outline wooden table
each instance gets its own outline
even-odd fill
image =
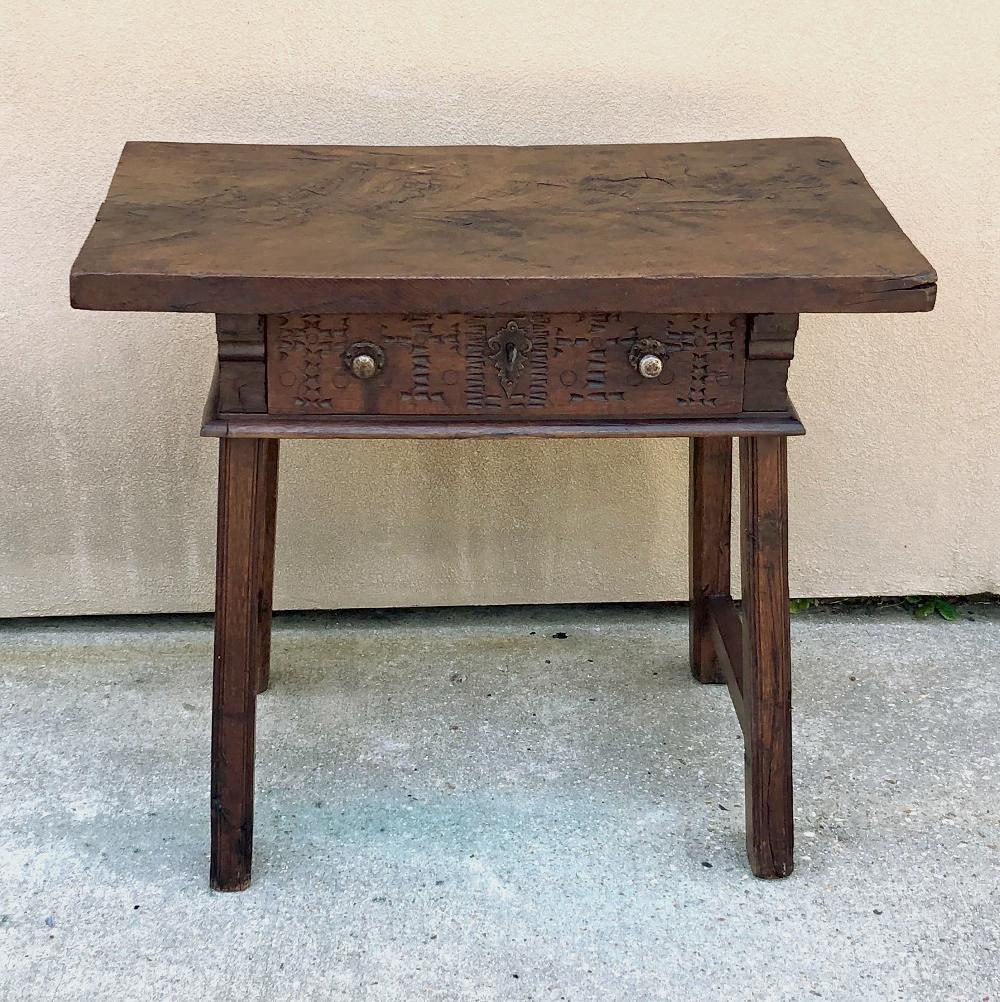
[[[793,868],[786,440],[804,431],[785,390],[800,312],[919,312],[933,308],[936,275],[884,208],[839,139],[809,138],[646,146],[380,148],[139,143],[126,144],[109,192],[71,273],[72,304],[81,309],[215,313],[219,362],[205,412],[203,434],[220,438],[220,454],[211,793],[211,886],[221,890],[243,890],[251,880],[255,699],[268,683],[278,445],[281,438],[452,438],[684,436],[690,439],[690,661],[695,680],[727,684],[745,739],[747,850],[758,877],[785,877]],[[742,613],[730,595],[730,509],[732,438],[740,438]]]

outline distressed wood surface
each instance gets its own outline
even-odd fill
[[[731,595],[712,596],[708,601],[709,632],[721,670],[722,679],[728,686],[733,705],[745,739],[748,733],[748,723],[744,696],[743,665],[744,626]]]
[[[294,314],[267,318],[268,413],[285,416],[359,414],[545,418],[726,416],[741,413],[747,322],[743,315],[598,314],[446,315]],[[372,379],[358,379],[348,365],[352,345],[375,345],[385,366]],[[641,377],[634,359],[649,351],[661,359],[662,371],[657,378]],[[511,365],[506,349],[515,349]]]
[[[253,832],[255,722],[256,702],[260,673],[260,619],[261,582],[265,563],[262,552],[271,485],[270,442],[222,439],[220,445],[213,700],[211,752],[211,845],[210,884],[216,890],[232,891],[245,889],[250,883]]]
[[[267,397],[265,354],[265,317],[237,314],[216,316],[218,350],[219,408],[227,412],[267,413]]]
[[[714,596],[729,596],[730,590],[732,455],[732,439],[727,436],[701,439],[692,438],[689,447],[689,635],[690,667],[694,678],[703,683],[723,683],[725,678],[710,635],[709,600]]]
[[[302,418],[259,415],[224,415],[211,417],[203,423],[201,434],[206,437],[304,439],[461,439],[582,438],[703,437],[765,434],[787,436],[804,435],[806,430],[792,410],[789,414],[746,413],[728,418],[621,419],[561,420],[478,420],[456,417],[427,418],[373,417],[318,417]]]
[[[876,196],[841,141],[827,137],[661,145],[526,147],[367,147],[128,143],[93,228],[71,272],[71,301],[76,308],[231,313],[342,312],[549,312],[578,310],[676,312],[868,312],[927,310],[933,306],[936,276]]]
[[[799,319],[797,314],[764,314],[750,317],[749,322],[743,405],[747,411],[786,410],[788,406],[787,377],[790,364],[794,354],[794,346]]]
[[[258,695],[270,687],[270,665],[274,570],[280,439],[264,439],[260,444],[263,454],[262,476],[264,481],[264,506],[261,514],[259,548],[260,564],[258,596],[257,687]]]
[[[788,876],[793,870],[793,821],[791,676],[787,532],[787,461],[786,438],[758,435],[740,439],[743,634],[742,689],[745,719],[745,771],[747,850],[751,868],[757,876],[768,878]]]

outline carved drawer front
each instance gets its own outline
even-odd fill
[[[460,415],[483,418],[548,418],[724,416],[742,411],[747,319],[741,315],[570,314],[481,316],[461,315],[384,315],[290,314],[267,317],[267,392],[269,413],[277,415]]]

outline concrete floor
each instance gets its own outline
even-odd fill
[[[282,617],[274,629],[274,687],[259,703],[255,884],[245,894],[215,895],[207,887],[211,635],[208,619],[56,621],[0,626],[0,999],[7,1000],[564,1000],[983,1000],[1000,994],[1000,747],[1000,612],[984,606],[954,625],[893,612],[811,613],[794,617],[797,869],[785,882],[761,882],[749,876],[743,856],[742,739],[724,687],[698,687],[687,675],[685,611],[644,607],[551,607]]]

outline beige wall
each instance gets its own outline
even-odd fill
[[[791,444],[792,589],[810,595],[1000,590],[998,253],[1000,5],[993,0],[829,3],[823,0],[704,3],[551,0],[547,3],[336,0],[297,2],[53,0],[3,4],[0,27],[2,201],[0,315],[3,343],[0,456],[0,615],[207,609],[212,595],[215,443],[196,436],[214,348],[209,317],[74,313],[67,303],[67,273],[126,139],[416,144],[665,141],[783,135],[842,136],[897,218],[940,272],[939,307],[930,316],[804,317],[792,389],[810,434]],[[277,604],[286,607],[681,598],[685,591],[685,442],[289,444],[282,455]]]

